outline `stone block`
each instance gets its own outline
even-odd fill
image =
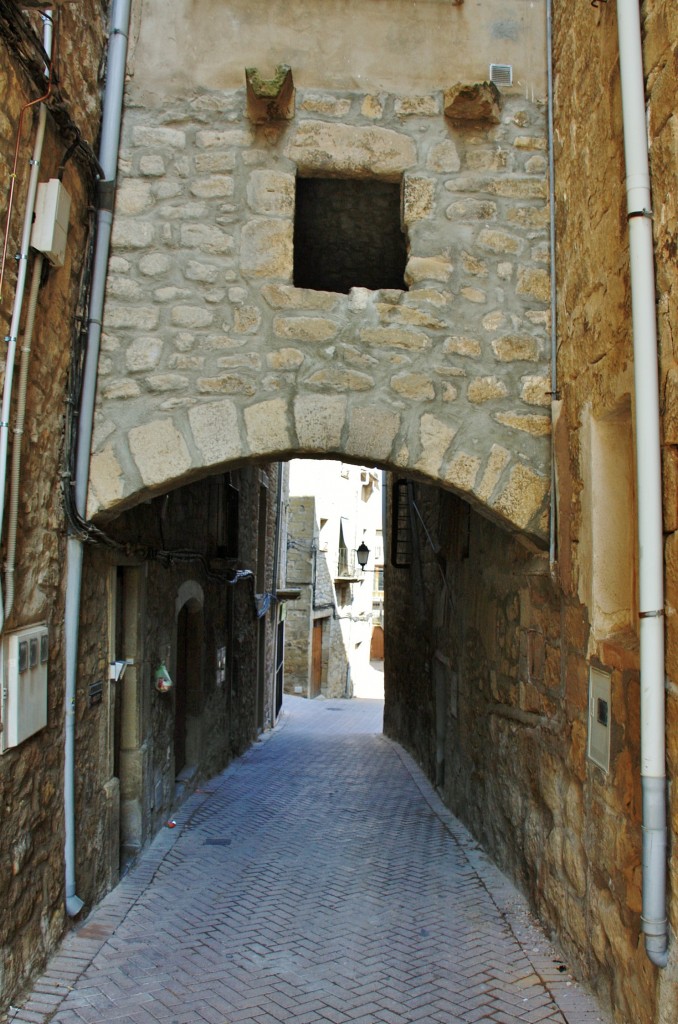
[[[478,473],[480,469],[480,458],[461,451],[454,454],[447,465],[443,467],[443,479],[448,483],[462,492],[472,493],[474,488]]]
[[[293,119],[295,108],[295,92],[292,71],[288,65],[282,63],[276,67],[273,79],[264,79],[257,68],[245,68],[247,104],[247,116],[253,124],[263,124],[269,121],[284,121]]]
[[[220,401],[202,404],[195,404],[190,407],[187,415],[194,443],[199,451],[204,465],[209,466],[234,460],[240,457],[242,449],[239,433],[237,408],[232,401],[225,399]]]
[[[305,358],[303,353],[298,349],[287,347],[266,354],[266,364],[269,369],[282,370],[293,370],[299,368],[302,364]]]
[[[461,288],[460,293],[463,298],[470,302],[477,304],[484,304],[487,300],[487,293],[484,291],[474,287],[466,286]]]
[[[206,199],[223,198],[232,196],[234,192],[234,181],[232,175],[220,174],[213,174],[204,178],[196,178],[192,183],[190,187],[190,192],[197,197]]]
[[[350,112],[352,100],[348,98],[344,98],[336,97],[330,94],[316,94],[306,93],[299,104],[299,109],[309,113],[315,113],[326,116],[346,118]]]
[[[663,447],[662,452],[663,487],[663,525],[665,533],[671,533],[678,530],[678,448],[672,445]]]
[[[155,224],[147,221],[141,221],[135,218],[118,217],[114,218],[111,237],[111,245],[115,250],[140,249],[148,248],[153,244],[155,236]]]
[[[295,161],[301,173],[323,173],[361,178],[377,178],[394,181],[399,180],[403,173],[416,163],[416,151],[412,139],[407,135],[388,129],[373,127],[360,127],[317,121],[305,121],[298,126],[286,148],[286,156]]]
[[[283,339],[288,339],[306,342],[323,342],[333,338],[338,334],[339,326],[336,322],[325,318],[304,316],[296,317],[290,317],[276,316],[273,321],[273,331],[276,336]]]
[[[421,116],[437,116],[440,112],[440,98],[436,95],[421,95],[417,96],[409,96],[397,97],[394,102],[394,111],[396,115],[400,117]]]
[[[481,248],[489,250],[497,254],[517,254],[523,249],[524,243],[521,238],[504,231],[498,230],[483,229],[478,236],[477,243]]]
[[[250,208],[257,214],[267,214],[279,216],[293,216],[295,207],[295,175],[272,170],[255,169],[250,173],[247,183],[247,201]]]
[[[237,394],[252,397],[256,392],[256,387],[250,378],[240,374],[231,373],[210,377],[201,377],[196,380],[197,389],[201,394]]]
[[[506,335],[492,341],[492,345],[496,358],[501,362],[524,361],[537,362],[540,357],[540,343],[537,339],[529,335]]]
[[[453,266],[446,257],[441,255],[424,257],[410,256],[407,263],[404,276],[406,283],[410,286],[426,281],[434,281],[447,283],[453,274]]]
[[[150,392],[165,392],[170,391],[183,390],[187,388],[189,383],[188,379],[183,375],[172,373],[165,373],[163,374],[156,374],[146,378],[146,384]]]
[[[148,330],[156,327],[159,321],[159,310],[153,307],[137,306],[126,306],[114,305],[106,312],[105,323],[107,329],[133,328],[139,330]]]
[[[346,442],[346,452],[367,460],[382,462],[388,460],[400,427],[401,418],[399,413],[371,407],[355,407],[350,411],[348,436]]]
[[[550,377],[538,375],[529,375],[521,378],[521,397],[523,401],[530,405],[535,405],[547,407],[551,402],[551,391],[552,385]]]
[[[297,436],[301,450],[306,453],[319,452],[333,453],[340,450],[342,433],[346,415],[347,399],[342,396],[329,396],[310,395],[296,398],[294,402],[294,416]]]
[[[381,97],[374,95],[368,95],[364,97],[361,107],[361,112],[364,117],[373,120],[378,120],[382,118],[384,111],[384,102]]]
[[[422,310],[405,304],[394,304],[376,302],[374,306],[382,323],[389,324],[398,324],[406,326],[420,327],[429,330],[442,330],[447,327],[447,323],[426,310]]]
[[[163,127],[137,125],[133,127],[131,137],[133,146],[140,147],[166,149],[173,153],[177,150],[183,150],[186,145],[186,133],[181,130]]]
[[[494,413],[493,418],[498,422],[513,429],[520,430],[535,436],[549,436],[551,428],[551,421],[550,416],[533,414],[511,413]]]
[[[156,335],[142,336],[134,339],[127,348],[125,352],[125,362],[128,372],[147,372],[156,368],[160,361],[163,349],[163,340]]]
[[[260,354],[255,352],[241,352],[235,355],[225,356],[217,358],[217,365],[219,369],[231,369],[244,368],[259,372],[262,366],[262,358]]]
[[[244,412],[244,417],[248,444],[251,455],[264,454],[274,456],[284,454],[293,448],[289,427],[289,412],[287,402],[281,399],[272,399],[247,407]]]
[[[243,276],[248,277],[291,278],[293,267],[293,221],[252,219],[243,226],[241,233],[240,265]]]
[[[317,370],[306,379],[306,383],[310,386],[338,392],[359,392],[373,389],[375,385],[374,379],[367,374],[341,367],[330,367],[326,369]]]
[[[182,248],[191,249],[198,249],[210,255],[220,255],[232,252],[234,240],[233,236],[216,227],[206,224],[182,224],[180,230],[180,240]]]
[[[150,183],[133,179],[123,179],[116,190],[115,207],[117,215],[134,216],[147,210],[153,205],[153,197]]]
[[[420,419],[419,434],[420,454],[415,464],[415,468],[435,480],[439,476],[444,457],[457,432],[457,427],[443,421],[432,414],[424,414]]]
[[[515,464],[510,471],[508,482],[497,497],[489,504],[510,522],[526,529],[539,513],[549,489],[549,479],[525,465]]]
[[[374,327],[362,329],[359,333],[361,340],[364,344],[381,348],[394,348],[415,351],[422,351],[431,347],[431,339],[421,331],[397,327]]]
[[[445,91],[443,102],[445,116],[456,122],[474,122],[483,121],[491,123],[500,123],[503,100],[496,86],[490,82],[470,84],[458,83]]]
[[[103,451],[93,453],[90,459],[88,509],[88,514],[111,507],[123,498],[125,479],[122,468],[112,447],[107,447]]]
[[[261,323],[261,314],[257,306],[247,305],[235,307],[233,315],[233,329],[235,333],[244,334],[251,334],[257,331]]]
[[[465,272],[474,276],[488,277],[488,267],[486,261],[474,256],[467,252],[462,252],[462,266]]]
[[[193,161],[194,169],[197,174],[217,174],[235,170],[235,155],[233,151],[229,150],[220,150],[214,151],[208,150],[208,151],[195,154]]]
[[[228,129],[224,130],[201,130],[196,133],[196,144],[199,148],[207,150],[239,148],[248,147],[254,142],[254,135],[252,131],[247,129]]]
[[[521,268],[518,273],[516,288],[517,295],[525,295],[545,303],[550,302],[550,275],[547,270],[536,268]]]
[[[171,309],[171,322],[174,326],[195,329],[210,326],[214,321],[214,313],[210,310],[203,307],[184,305],[177,305]]]
[[[432,217],[434,212],[435,182],[429,178],[410,176],[406,176],[403,180],[403,222],[408,225],[418,220]]]
[[[173,481],[182,476],[190,468],[191,460],[184,438],[170,418],[153,420],[143,425],[132,428],[128,434],[129,448],[144,485],[150,487]]]
[[[459,355],[471,358],[479,358],[482,353],[482,346],[480,341],[476,339],[464,336],[453,336],[446,339],[443,346],[443,353],[446,355]]]
[[[478,378],[469,382],[467,390],[467,400],[474,404],[480,404],[505,397],[508,393],[508,389],[503,381],[499,380],[496,376]]]
[[[455,143],[451,140],[444,140],[431,146],[426,158],[426,169],[438,173],[453,173],[459,171],[461,164],[459,154]]]
[[[446,218],[452,220],[489,220],[494,219],[497,215],[497,203],[468,198],[455,201],[446,208]]]
[[[166,255],[162,253],[152,253],[141,257],[138,264],[139,270],[144,276],[155,277],[161,276],[169,271],[172,265],[170,258]]]
[[[336,293],[298,288],[291,285],[266,284],[261,287],[261,293],[268,305],[275,309],[298,310],[316,310],[329,311],[336,307],[339,299]]]
[[[390,386],[399,396],[414,401],[431,401],[435,399],[435,390],[433,384],[428,376],[422,373],[402,372],[391,377]]]
[[[482,478],[476,492],[477,496],[482,500],[488,502],[504,470],[511,460],[511,453],[505,448],[497,444],[493,444],[490,451]]]

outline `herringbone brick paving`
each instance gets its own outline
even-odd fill
[[[588,1024],[605,1019],[534,925],[520,897],[447,810],[407,754],[380,734],[382,705],[379,701],[306,701],[286,697],[282,724],[187,802],[176,816],[176,829],[165,828],[136,867],[66,942],[20,1007],[11,1009],[10,1020],[27,1024],[253,1024],[471,1024],[476,1021],[497,1024]]]

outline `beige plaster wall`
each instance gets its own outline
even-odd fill
[[[135,92],[143,94],[147,103],[196,89],[230,89],[244,85],[244,68],[252,66],[271,72],[276,63],[290,64],[298,86],[397,92],[440,88],[460,80],[485,81],[490,63],[513,64],[515,90],[530,99],[542,98],[545,92],[545,0],[340,0],[311,4],[304,0],[236,0],[226,3],[215,0],[136,0],[132,60]]]

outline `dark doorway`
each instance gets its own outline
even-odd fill
[[[198,603],[189,601],[180,610],[177,621],[177,650],[176,675],[174,691],[174,752],[175,778],[186,767],[190,754],[189,741],[196,738],[191,735],[191,725],[196,721],[200,705],[202,665],[202,611]]]

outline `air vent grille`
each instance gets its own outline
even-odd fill
[[[512,65],[500,64],[490,64],[489,71],[490,77],[490,81],[497,86],[512,86]]]

